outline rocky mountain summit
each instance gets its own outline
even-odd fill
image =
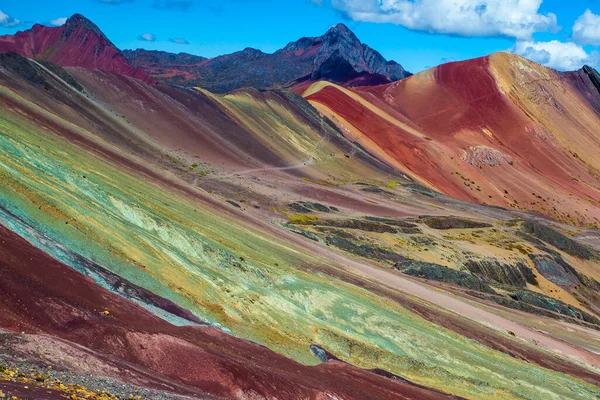
[[[48,27],[38,24],[34,25],[31,29],[11,35],[0,36],[0,53],[14,52],[35,60],[49,61],[62,66],[84,67],[90,69],[101,69],[132,77],[150,84],[156,83],[147,73],[140,69],[131,66],[118,49],[103,33],[95,24],[80,14],[75,14],[67,20],[64,25],[57,27]]]
[[[186,86],[199,86],[214,92],[226,92],[244,87],[265,88],[284,87],[308,81],[325,80],[345,85],[373,85],[393,82],[411,75],[401,65],[394,61],[388,61],[378,52],[360,41],[354,33],[343,23],[331,28],[324,36],[311,38],[305,37],[291,43],[271,55],[256,49],[248,48],[241,51],[211,59],[206,59],[183,53],[177,54],[143,50],[127,50],[122,53],[133,66],[143,69],[158,80],[164,83]]]

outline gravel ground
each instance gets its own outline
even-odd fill
[[[78,373],[65,370],[55,364],[50,366],[43,358],[36,358],[30,354],[25,354],[15,349],[15,345],[20,344],[27,340],[25,336],[0,331],[0,370],[7,368],[13,371],[18,371],[26,375],[36,375],[41,374],[47,377],[47,381],[58,380],[65,385],[80,385],[91,391],[100,393],[107,392],[120,399],[131,399],[168,400],[207,399],[213,399],[213,397],[190,397],[178,395],[162,391],[145,388],[125,383],[116,379],[96,376],[92,373]],[[4,380],[0,380],[0,389],[8,400],[13,395],[21,399],[45,399],[68,398],[67,394],[57,391],[49,390],[41,386],[35,387],[35,385]],[[23,388],[28,385],[28,389]]]

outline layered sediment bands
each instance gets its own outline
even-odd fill
[[[327,83],[316,83],[303,93],[311,103],[340,126],[345,134],[379,157],[410,176],[422,185],[456,198],[523,210],[535,210],[572,225],[596,226],[600,213],[596,183],[599,176],[600,165],[594,151],[600,144],[596,131],[600,121],[598,110],[600,94],[594,85],[595,72],[588,69],[574,75],[562,74],[511,54],[499,53],[484,58],[442,65],[392,84],[352,89],[343,88]]]
[[[492,226],[488,223],[450,216],[446,217],[439,217],[421,216],[418,221],[426,225],[431,228],[436,229],[442,230],[457,229],[467,229],[488,228]]]
[[[496,256],[505,263],[523,257],[517,235],[516,212],[459,202],[422,187],[393,169],[394,163],[367,146],[357,145],[307,102],[290,93],[241,90],[225,95],[145,84],[110,72],[78,68],[54,69],[23,59],[16,62],[33,68],[31,76],[44,82],[40,85],[12,70],[0,70],[0,199],[2,224],[46,254],[44,259],[20,241],[6,252],[6,288],[0,294],[6,328],[52,335],[54,339],[88,347],[102,358],[120,358],[141,368],[139,379],[151,376],[176,391],[208,391],[226,397],[276,396],[280,398],[332,397],[383,398],[440,396],[439,391],[464,398],[588,398],[597,396],[595,341],[579,343],[588,331],[584,325],[572,325],[566,340],[555,326],[563,321],[539,316],[520,325],[522,314],[481,299],[464,300],[461,288],[444,282],[427,283],[392,269],[413,265],[414,260],[460,268],[467,255]],[[419,216],[458,216],[448,230],[435,229],[417,221]],[[565,297],[564,304],[577,303],[565,290],[540,276],[540,290]],[[324,224],[297,225],[313,242],[285,230],[285,224],[320,219]],[[591,277],[597,275],[589,262],[555,250]],[[414,385],[396,387],[397,381],[364,371],[374,371],[432,389],[417,393]],[[310,349],[314,344],[340,361],[321,362]],[[493,227],[467,228],[463,220],[493,222]],[[308,215],[288,213],[290,203],[311,211]],[[45,281],[42,267],[46,262],[58,271]],[[440,278],[460,281],[465,275],[443,271]],[[415,140],[431,143],[406,121]],[[365,187],[382,189],[389,194],[360,191]],[[18,249],[28,249],[22,258]]]
[[[589,314],[572,306],[570,306],[564,303],[542,295],[527,291],[519,291],[512,294],[510,296],[519,301],[562,314],[570,317],[580,319],[595,324],[600,330],[600,319]]]
[[[532,270],[523,262],[518,262],[513,265],[503,264],[495,260],[471,260],[465,263],[465,268],[467,269],[472,273],[488,279],[494,282],[519,287],[526,287],[526,284],[537,285],[537,280]]]
[[[539,239],[571,255],[584,259],[591,259],[596,255],[594,251],[588,247],[572,239],[550,227],[542,224],[529,221],[525,221],[521,226],[523,231],[534,235]]]
[[[40,251],[1,225],[0,271],[3,278],[0,282],[0,325],[32,334],[48,334],[64,339],[54,350],[38,345],[37,352],[46,355],[43,362],[55,364],[55,368],[65,368],[68,364],[69,352],[79,352],[88,360],[94,359],[97,377],[107,377],[198,398],[208,395],[231,398],[244,398],[248,396],[279,397],[293,399],[339,396],[357,399],[382,399],[413,398],[441,399],[449,396],[402,381],[385,378],[340,362],[314,367],[307,367],[285,358],[263,347],[234,338],[214,328],[204,327],[176,327],[160,319],[132,302],[101,288],[93,281]],[[127,368],[128,373],[116,375],[117,368]],[[38,393],[33,382],[31,393]]]
[[[563,261],[564,262],[559,262],[553,258],[541,255],[530,255],[530,257],[534,263],[537,271],[547,279],[560,286],[577,286],[581,283],[575,270]]]
[[[75,269],[78,261],[65,255],[64,248],[98,264],[121,278],[189,310],[198,318],[238,337],[258,343],[299,363],[318,364],[309,346],[316,343],[343,361],[364,369],[381,369],[420,385],[464,397],[488,398],[521,396],[558,398],[568,396],[589,397],[597,394],[597,388],[570,376],[521,361],[427,321],[395,302],[328,275],[306,271],[313,268],[344,269],[329,253],[323,254],[287,240],[287,236],[244,218],[242,214],[224,211],[190,189],[186,191],[172,184],[174,178],[161,180],[105,156],[99,157],[86,146],[76,145],[62,135],[61,127],[69,127],[84,137],[95,135],[61,118],[62,113],[50,114],[35,103],[2,86],[2,103],[11,105],[0,109],[0,203],[8,212],[3,218],[3,224]],[[191,334],[173,339],[150,328],[126,336],[136,360],[188,385],[206,378],[207,371],[196,362],[223,356],[207,355],[203,345],[194,348]],[[233,110],[253,110],[275,120],[278,115],[295,120],[275,102],[256,102],[253,96],[240,93],[220,100],[225,104],[230,103]],[[94,334],[94,338],[107,338],[100,348],[111,355],[120,350],[121,336]],[[258,364],[283,368],[278,360],[261,358]],[[36,124],[28,115],[40,115],[54,123]],[[233,352],[238,354],[253,353],[232,343]],[[221,386],[235,388],[240,386],[229,378]],[[266,392],[254,379],[249,389]],[[118,316],[123,312],[114,306],[109,312]],[[79,319],[68,316],[75,329]],[[45,318],[63,317],[60,311]],[[103,300],[90,308],[103,308]],[[324,167],[342,165],[338,160]],[[333,368],[334,364],[326,363],[323,369]],[[243,122],[249,127],[254,118]]]
[[[401,270],[405,274],[429,280],[448,283],[470,289],[488,293],[495,293],[495,291],[482,279],[472,274],[466,272],[454,270],[437,264],[417,262],[407,262],[406,265],[399,264],[395,267]]]
[[[541,296],[528,292],[523,292],[511,293],[510,296],[501,296],[485,294],[478,292],[467,292],[467,294],[475,297],[493,302],[504,307],[522,311],[533,315],[562,320],[563,321],[584,326],[588,328],[600,330],[599,319],[585,312],[578,310],[573,307],[553,299],[546,299]]]

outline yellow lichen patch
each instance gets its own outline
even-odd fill
[[[84,386],[76,384],[65,384],[58,379],[54,378],[46,371],[35,373],[25,373],[0,364],[0,381],[8,381],[23,384],[25,390],[34,386],[54,390],[65,394],[69,398],[75,400],[119,400],[118,397],[106,391],[100,392],[89,389]],[[136,400],[142,398],[130,396],[126,399]],[[0,398],[4,398],[5,394],[0,390]]]
[[[290,223],[295,224],[305,224],[313,221],[317,221],[321,218],[317,216],[311,216],[303,214],[286,214],[286,216],[290,219]]]

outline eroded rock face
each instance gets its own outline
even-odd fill
[[[484,166],[497,166],[504,163],[508,164],[512,164],[512,159],[507,155],[498,150],[482,145],[471,146],[462,151],[461,158],[464,161],[476,167],[480,168]]]
[[[400,264],[397,264],[395,268],[400,270],[404,273],[408,275],[435,281],[444,282],[482,292],[491,293],[496,293],[488,284],[478,277],[472,274],[466,272],[454,270],[437,264],[420,262],[410,262],[407,267]]]
[[[518,287],[526,287],[527,283],[534,285],[538,284],[537,280],[531,269],[523,262],[518,262],[514,265],[504,264],[496,260],[491,259],[487,260],[471,260],[465,263],[465,268],[472,273],[498,283]]]
[[[527,221],[522,224],[521,228],[527,233],[532,234],[541,240],[556,247],[557,248],[571,255],[584,259],[590,259],[594,257],[594,252],[586,246],[580,243],[545,225],[529,221]]]
[[[338,248],[346,251],[352,254],[371,259],[379,261],[385,261],[393,263],[403,265],[408,262],[412,261],[400,255],[390,251],[389,250],[363,244],[357,244],[350,240],[335,236],[326,236],[325,241],[328,245],[332,245]]]
[[[328,206],[320,203],[301,201],[288,204],[288,207],[295,212],[307,214],[311,213],[316,212],[326,213],[339,212],[338,208],[334,206]]]
[[[352,229],[380,233],[396,233],[403,230],[402,226],[397,228],[389,224],[373,221],[353,219],[348,220],[336,219],[327,220],[313,219],[295,222],[295,224],[302,225],[307,225],[327,227],[342,228]]]
[[[534,263],[538,272],[547,279],[560,286],[575,286],[581,284],[581,283],[574,269],[565,262],[559,262],[555,259],[544,255],[530,255],[530,257]]]
[[[567,72],[563,73],[563,76],[575,87],[576,87],[597,112],[600,112],[600,76],[596,70],[586,65],[581,69],[577,71]]]
[[[468,294],[476,297],[494,302],[505,307],[522,311],[535,315],[539,315],[555,319],[565,319],[562,317],[569,317],[568,321],[577,323],[584,326],[600,329],[600,320],[593,315],[560,301],[535,293],[527,291],[520,291],[509,294],[510,296],[487,295],[482,293],[472,292],[468,292]]]
[[[442,230],[455,229],[469,229],[488,228],[492,226],[490,224],[478,221],[475,221],[463,218],[451,216],[442,216],[438,217],[426,216],[421,216],[418,221],[426,225],[431,228],[436,229]]]
[[[586,320],[592,320],[599,321],[594,317],[587,315],[586,318],[583,317],[586,313],[558,300],[539,294],[528,291],[519,291],[511,294],[511,297],[516,300],[555,312],[574,318]]]

